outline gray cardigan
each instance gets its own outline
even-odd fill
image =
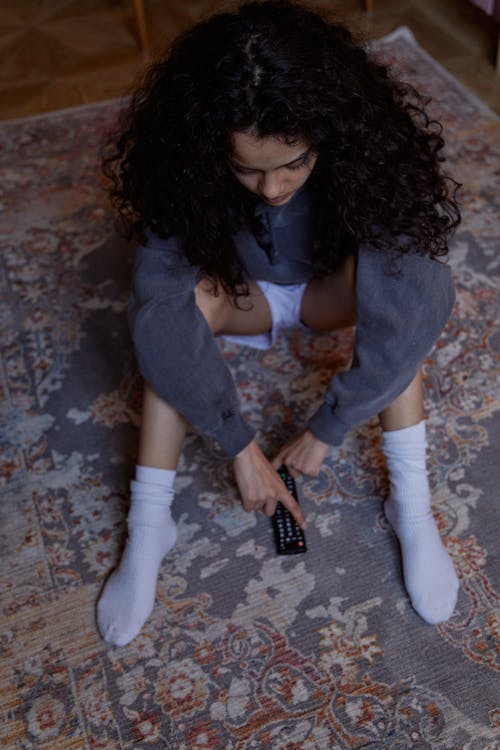
[[[359,248],[356,280],[357,320],[353,357],[350,369],[334,376],[325,393],[324,401],[310,419],[309,427],[318,438],[332,445],[338,445],[352,426],[363,423],[389,405],[410,384],[423,360],[442,331],[454,304],[454,291],[449,266],[415,253],[381,253],[366,245]],[[176,238],[163,239],[151,234],[146,243],[138,248],[129,305],[130,323],[139,366],[144,378],[158,394],[203,433],[216,439],[227,456],[233,457],[250,442],[254,434],[241,413],[236,387],[212,333],[195,302],[194,289],[200,278],[200,270],[189,265]],[[234,238],[249,278],[280,283],[300,283],[308,280],[314,275],[311,263],[312,227],[308,192],[303,187],[286,206],[274,207],[259,202],[257,210],[264,222],[272,248],[267,255],[249,232],[242,230]],[[398,273],[393,272],[392,260],[397,263]]]

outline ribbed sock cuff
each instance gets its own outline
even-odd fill
[[[416,444],[417,446],[423,442],[427,447],[426,434],[426,420],[424,419],[414,425],[397,430],[383,431],[382,435],[385,448],[396,447],[400,445]]]
[[[175,477],[175,471],[158,469],[149,467],[137,466],[136,472],[137,479],[131,481],[131,499],[128,517],[128,523],[143,524],[150,526],[161,526],[171,521],[170,507],[174,498],[173,484]]]
[[[136,465],[136,474],[135,479],[139,482],[145,482],[172,489],[175,479],[176,471],[140,465]]]
[[[391,485],[391,498],[396,512],[407,517],[426,518],[430,512],[431,499],[426,466],[426,456],[427,448],[425,419],[420,422],[404,429],[383,432],[383,448],[387,461]]]

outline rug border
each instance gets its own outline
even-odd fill
[[[438,61],[424,48],[419,43],[410,28],[406,26],[400,26],[400,27],[378,39],[369,42],[375,45],[379,43],[393,41],[401,38],[405,39],[417,47],[424,58],[433,66],[438,70],[443,77],[457,88],[463,96],[474,104],[483,114],[487,115],[496,120],[500,119],[500,117],[495,111],[490,108],[488,104],[475,94],[445,67]]]
[[[435,67],[445,79],[454,84],[461,94],[478,108],[482,113],[496,120],[500,118],[486,103],[470,90],[420,45],[410,28],[406,26],[401,26],[379,38],[370,41],[368,47],[402,38],[416,46],[429,63]],[[104,107],[122,102],[126,102],[129,96],[123,96],[97,101],[65,108],[52,110],[32,115],[4,120],[0,120],[0,127],[13,125],[51,118],[66,114],[75,114],[93,108]]]
[[[103,100],[99,100],[75,106],[52,110],[32,115],[15,118],[0,120],[0,127],[25,123],[33,121],[55,118],[61,115],[70,114],[74,114],[95,108],[104,108],[113,104],[125,103],[129,97],[127,96],[122,96]]]

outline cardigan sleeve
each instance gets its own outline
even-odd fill
[[[185,416],[188,422],[205,434],[214,438],[229,457],[233,457],[251,441],[254,435],[241,413],[238,394],[232,377],[219,349],[214,336],[196,303],[194,289],[200,277],[198,269],[192,267],[182,258],[175,239],[163,240],[156,238],[146,245],[138,248],[129,305],[129,319],[138,365],[143,377],[160,397]]]
[[[339,445],[350,428],[365,422],[391,404],[411,383],[423,361],[442,331],[453,307],[455,294],[449,265],[412,253],[383,253],[363,246],[359,252],[356,282],[357,318],[353,356],[350,369],[335,376],[328,386],[323,403],[310,419],[309,427],[318,438],[332,445]]]

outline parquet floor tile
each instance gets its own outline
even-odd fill
[[[120,96],[129,90],[148,62],[141,50],[132,0],[2,0],[0,12],[0,119],[9,119]],[[419,42],[435,58],[494,109],[500,113],[500,77],[495,71],[495,54],[498,31],[493,21],[466,0],[375,0],[375,12],[365,14],[363,0],[317,0],[315,5],[344,19],[367,38],[376,38],[402,25],[408,25]],[[191,24],[228,4],[220,0],[144,0],[152,56],[156,55],[176,35]]]

